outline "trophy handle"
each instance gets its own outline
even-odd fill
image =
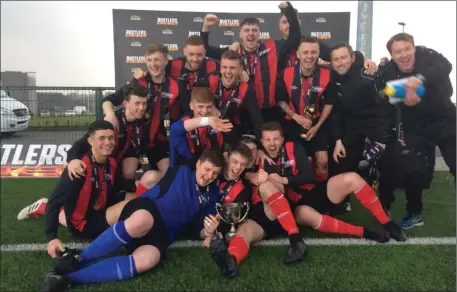
[[[225,219],[224,220],[224,216],[221,215],[222,211],[220,211],[222,207],[223,206],[219,203],[216,203],[215,207],[216,211],[219,216],[220,219],[224,222],[230,224],[230,222]]]
[[[247,216],[249,212],[250,208],[250,207],[249,203],[245,202],[246,203],[242,203],[244,204],[242,205],[246,207],[246,211],[244,215],[240,220],[239,223],[243,221]]]

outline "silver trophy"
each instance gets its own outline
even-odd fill
[[[247,216],[250,208],[249,203],[246,202],[241,204],[239,203],[231,203],[223,205],[219,203],[216,204],[216,210],[219,215],[221,220],[231,225],[230,231],[228,233],[228,240],[234,237],[236,233],[236,225],[242,222]],[[243,207],[245,210],[244,215],[242,215],[242,211]]]

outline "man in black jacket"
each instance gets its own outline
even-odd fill
[[[385,209],[389,209],[393,198],[393,191],[395,187],[404,187],[407,199],[406,214],[401,223],[402,228],[407,229],[424,224],[420,215],[422,210],[422,202],[421,198],[423,189],[428,188],[432,178],[434,163],[434,147],[438,145],[451,172],[455,178],[456,120],[456,108],[450,98],[454,92],[449,77],[452,66],[446,58],[434,50],[424,47],[415,46],[413,37],[405,32],[393,36],[386,45],[393,59],[380,72],[378,88],[382,89],[388,81],[406,78],[406,96],[403,102],[389,107],[384,107],[384,119],[380,120],[380,124],[382,131],[381,137],[387,144],[386,152],[381,160],[380,198]],[[426,89],[423,98],[417,97],[416,90],[422,83]]]
[[[375,143],[377,151],[382,152],[383,145],[375,142],[378,140],[377,125],[377,101],[379,98],[376,86],[375,76],[365,73],[365,69],[355,53],[350,45],[345,43],[341,43],[336,45],[332,48],[331,59],[333,70],[331,78],[331,85],[335,86],[336,94],[328,97],[334,98],[331,102],[333,105],[331,123],[331,130],[333,138],[336,143],[333,153],[333,160],[338,164],[335,166],[336,174],[348,172],[357,171],[359,163],[362,159],[362,155],[365,145],[366,138]]]

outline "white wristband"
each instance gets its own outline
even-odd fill
[[[209,117],[202,117],[200,122],[200,126],[209,126]]]

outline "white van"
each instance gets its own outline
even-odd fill
[[[9,96],[4,90],[0,90],[0,113],[1,121],[0,126],[2,135],[15,133],[15,132],[24,130],[28,128],[30,117],[29,110],[26,105]]]

